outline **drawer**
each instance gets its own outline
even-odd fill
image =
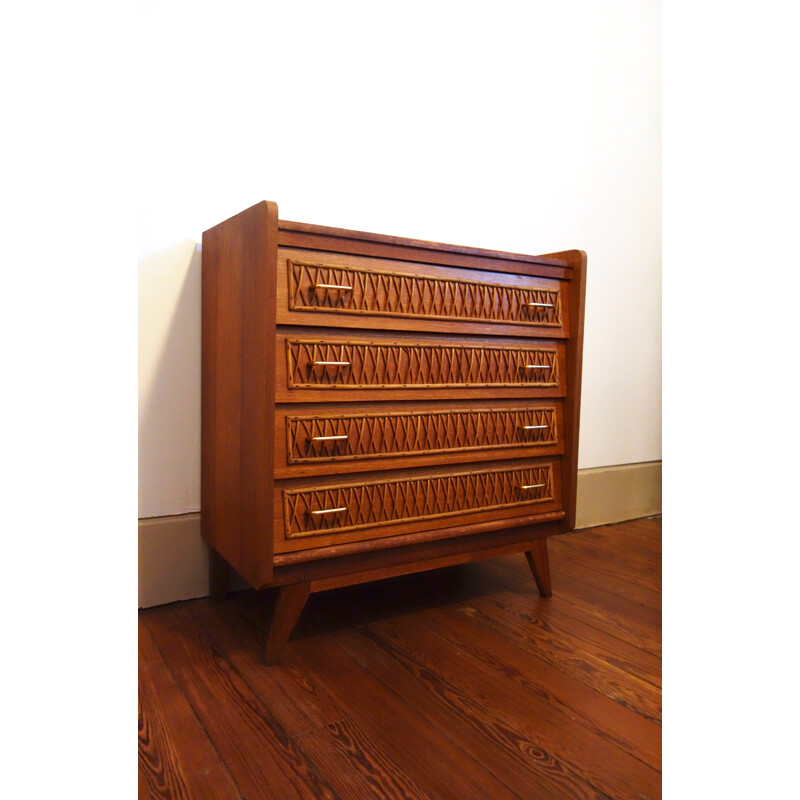
[[[543,340],[491,340],[440,337],[436,339],[372,335],[368,338],[345,338],[331,330],[325,338],[313,338],[307,335],[277,334],[278,350],[284,349],[283,372],[277,374],[276,400],[288,403],[295,399],[357,399],[361,397],[375,399],[405,396],[410,400],[414,394],[427,398],[485,396],[564,396],[564,346],[562,342]]]
[[[340,473],[345,466],[348,471],[357,470],[404,468],[452,461],[454,456],[463,462],[563,454],[563,406],[560,400],[519,402],[513,400],[496,402],[490,407],[480,401],[437,406],[430,404],[396,404],[376,403],[343,410],[341,405],[308,406],[295,405],[276,408],[276,432],[275,469],[278,478],[300,475]]]
[[[486,332],[543,337],[562,337],[568,335],[565,283],[556,280],[488,271],[453,268],[417,263],[312,251],[281,249],[278,253],[278,324],[336,326],[441,331]]]
[[[478,522],[561,510],[561,494],[559,460],[521,463],[503,468],[453,472],[450,468],[416,476],[389,479],[378,475],[365,481],[276,489],[275,552],[309,549],[338,542],[349,542],[401,534],[468,522]]]

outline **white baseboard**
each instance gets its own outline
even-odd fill
[[[200,534],[200,513],[139,520],[139,608],[145,608],[208,595],[208,548]],[[576,528],[583,528],[661,514],[661,461],[582,470],[578,471]],[[231,588],[246,588],[247,584],[237,576]]]

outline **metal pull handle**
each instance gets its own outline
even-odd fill
[[[341,440],[345,440],[350,437],[346,434],[344,435],[316,436],[311,437],[310,441],[322,441]]]
[[[545,487],[547,485],[544,483],[539,483],[541,484],[529,485],[520,485],[520,487],[519,488],[523,490],[539,488]]]
[[[342,291],[352,291],[352,286],[319,283],[313,285],[313,289],[324,289]]]
[[[545,424],[546,425],[527,425],[521,426],[523,430],[545,429],[549,427],[549,426]]]
[[[524,305],[530,307],[554,308],[554,304],[550,303],[528,302]]]
[[[349,366],[351,362],[347,361],[314,361],[312,365],[319,366]]]
[[[551,369],[551,364],[526,364],[524,369]]]
[[[315,516],[342,512],[347,510],[347,507],[340,507],[332,509],[327,509],[311,511],[311,515]]]

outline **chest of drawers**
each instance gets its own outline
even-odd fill
[[[202,532],[211,549],[211,596],[225,595],[232,567],[256,589],[276,588],[278,594],[266,648],[266,663],[277,661],[310,593],[515,552],[525,553],[541,594],[551,594],[546,537],[574,528],[586,255],[578,250],[533,257],[280,221],[276,204],[264,201],[202,234]]]

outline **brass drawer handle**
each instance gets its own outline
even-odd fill
[[[327,509],[311,511],[311,515],[320,515],[337,513],[347,511],[347,507],[340,507],[332,509]]]
[[[351,362],[347,361],[314,361],[313,364],[315,366],[349,366]]]
[[[550,303],[528,302],[527,301],[526,306],[531,307],[553,308],[554,304]]]
[[[551,364],[526,364],[524,369],[551,369]]]
[[[519,489],[525,490],[545,487],[547,485],[544,483],[539,483],[541,484],[527,485],[520,485]]]
[[[352,291],[352,286],[319,283],[313,285],[313,289],[322,289],[342,291]]]
[[[521,426],[523,430],[545,429],[549,428],[549,425],[543,424],[545,425],[527,425]]]
[[[320,441],[341,440],[345,440],[350,437],[346,434],[343,435],[317,436],[311,437],[310,441]]]

